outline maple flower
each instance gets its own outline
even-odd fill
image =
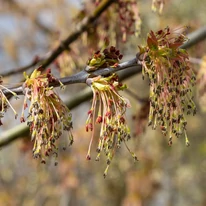
[[[87,63],[87,67],[84,69],[88,72],[93,71],[100,68],[112,67],[116,67],[121,59],[122,59],[123,55],[121,54],[119,50],[118,50],[113,46],[109,47],[111,48],[107,48],[102,51],[96,51],[91,59],[90,57]]]
[[[27,101],[30,101],[27,120],[27,124],[29,125],[31,134],[31,139],[34,143],[33,150],[33,154],[34,158],[41,158],[42,163],[46,163],[45,158],[51,154],[57,157],[58,155],[58,147],[56,142],[62,134],[63,130],[69,131],[69,137],[71,145],[73,142],[73,137],[71,131],[72,128],[71,115],[70,111],[60,98],[55,92],[52,87],[49,86],[49,83],[57,81],[52,75],[50,70],[43,74],[37,69],[35,69],[29,78],[25,73],[26,80],[23,85],[25,96],[24,102],[21,119],[21,123],[25,121],[24,115],[24,111],[28,106]],[[57,162],[54,163],[57,164]]]
[[[125,113],[126,109],[130,107],[129,101],[118,93],[119,90],[123,90],[127,86],[118,82],[118,77],[115,73],[108,77],[102,77],[100,76],[96,77],[87,79],[87,83],[91,88],[93,92],[93,99],[91,108],[88,113],[88,118],[86,122],[86,131],[91,131],[92,135],[88,151],[87,158],[89,161],[91,158],[90,153],[92,144],[94,137],[94,130],[96,123],[101,125],[99,141],[97,149],[97,155],[96,160],[99,161],[101,152],[104,151],[107,157],[107,166],[103,176],[106,176],[110,164],[117,148],[120,148],[121,143],[124,142],[127,148],[134,158],[135,160],[136,158],[135,154],[130,151],[127,146],[125,142],[130,139],[130,130],[126,123]]]
[[[17,100],[18,98],[17,94],[6,87],[2,84],[3,82],[1,75],[0,77],[0,126],[4,124],[2,123],[1,119],[5,116],[4,115],[9,107],[12,109],[15,115],[15,119],[16,119],[18,115],[14,108],[13,108],[11,104],[4,93],[4,91],[6,91],[12,94]]]
[[[188,39],[183,34],[176,31],[171,31],[168,27],[155,33],[152,30],[148,35],[146,47],[140,47],[140,59],[142,57],[141,61],[143,68],[142,67],[143,79],[145,74],[149,77],[150,83],[150,102],[149,123],[155,130],[158,124],[159,125],[164,135],[169,134],[169,145],[171,145],[173,136],[179,137],[181,134],[185,134],[186,145],[189,146],[189,142],[187,137],[186,130],[187,121],[185,117],[185,111],[188,114],[193,113],[193,116],[196,112],[196,107],[193,101],[192,88],[194,85],[196,80],[192,69],[189,62],[189,56],[185,50],[178,48]]]

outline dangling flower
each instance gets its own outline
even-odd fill
[[[124,143],[130,139],[130,131],[126,123],[125,113],[126,109],[130,107],[129,101],[118,93],[119,90],[122,90],[127,87],[118,82],[118,77],[115,73],[108,77],[102,77],[100,76],[92,78],[87,78],[87,84],[90,85],[93,92],[93,100],[91,108],[88,113],[88,118],[86,122],[86,131],[91,131],[92,135],[87,155],[87,159],[91,159],[90,153],[93,140],[94,136],[94,130],[96,123],[101,125],[99,141],[97,149],[97,156],[96,158],[97,162],[100,158],[100,155],[103,149],[107,157],[107,167],[103,175],[106,176],[110,164],[117,148],[120,148],[121,143],[124,142]],[[136,155],[128,149],[132,156],[136,159]]]
[[[169,145],[171,145],[173,136],[179,137],[183,132],[185,135],[186,145],[190,145],[186,133],[186,127],[187,123],[184,112],[185,110],[188,114],[193,113],[193,116],[196,112],[196,107],[193,101],[192,88],[195,83],[195,77],[189,62],[189,58],[187,52],[183,49],[178,48],[188,39],[183,34],[172,31],[168,28],[154,33],[152,30],[148,35],[146,47],[140,47],[140,52],[142,56],[142,70],[143,76],[148,75],[150,82],[150,102],[149,123],[155,130],[158,124],[165,136],[169,132]]]
[[[16,119],[18,115],[14,108],[13,108],[11,104],[4,93],[6,91],[10,93],[12,95],[17,99],[18,99],[18,98],[17,94],[13,92],[9,89],[4,86],[3,86],[2,82],[3,83],[2,77],[0,75],[0,126],[4,124],[2,123],[1,119],[5,116],[4,115],[9,107],[12,109],[15,115],[15,119]]]
[[[26,101],[30,101],[29,112],[28,110],[27,124],[29,125],[31,134],[31,140],[34,142],[33,153],[34,158],[41,158],[43,164],[45,161],[45,157],[52,154],[57,158],[58,152],[58,147],[56,142],[62,134],[63,130],[69,131],[69,137],[71,145],[73,142],[73,137],[71,131],[72,127],[71,114],[67,106],[63,103],[59,97],[55,92],[52,87],[49,86],[49,83],[57,81],[52,75],[50,70],[43,74],[37,69],[35,69],[29,78],[25,73],[26,80],[23,85],[25,96],[22,114],[21,118],[21,122],[25,121],[24,115],[24,111],[28,106]]]

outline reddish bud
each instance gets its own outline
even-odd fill
[[[24,110],[28,107],[28,104],[26,102],[23,106]]]
[[[98,116],[96,120],[96,123],[101,123],[103,121],[102,116]]]
[[[86,125],[86,132],[88,132],[88,125]]]
[[[124,125],[125,121],[125,118],[121,116],[120,119],[120,123],[123,123]]]
[[[86,157],[87,160],[91,160],[91,156],[88,154]]]
[[[46,164],[46,162],[43,158],[41,161],[42,164]]]
[[[21,124],[23,122],[25,122],[25,118],[23,117],[21,117],[20,120]]]
[[[117,63],[116,62],[113,66],[114,68],[118,67],[119,64]]]
[[[122,53],[120,56],[119,54],[119,56],[120,61],[123,57]]]
[[[93,126],[92,123],[90,123],[86,125],[86,129],[87,133],[90,129],[91,132],[93,130]]]
[[[93,113],[93,110],[89,110],[88,112],[88,116],[89,115]]]

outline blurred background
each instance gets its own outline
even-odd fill
[[[103,175],[106,164],[106,158],[102,156],[102,160],[96,163],[96,145],[93,146],[91,162],[86,160],[86,156],[91,134],[85,132],[85,120],[92,101],[84,102],[72,110],[74,131],[74,144],[65,151],[59,149],[58,166],[54,166],[53,158],[45,165],[32,158],[32,144],[29,137],[21,138],[0,149],[0,205],[5,206],[81,206],[92,205],[101,206],[105,205],[112,206],[206,206],[206,134],[205,127],[206,115],[201,109],[201,99],[195,98],[198,110],[197,115],[188,117],[188,123],[187,130],[191,145],[186,148],[183,137],[175,140],[172,147],[168,147],[168,139],[161,134],[159,130],[153,131],[147,124],[148,104],[139,100],[148,97],[149,93],[148,80],[142,80],[141,74],[134,76],[126,81],[129,90],[121,93],[131,101],[132,107],[127,113],[127,121],[131,129],[132,137],[128,144],[129,148],[135,152],[139,161],[135,163],[127,150],[123,145],[117,152],[110,167],[108,175],[104,180]],[[23,77],[22,73],[16,73],[12,75],[4,75],[9,71],[15,71],[19,68],[32,62],[35,58],[44,57],[51,51],[76,28],[76,24],[95,9],[95,1],[65,0],[35,0],[31,1],[23,0],[0,0],[0,72],[4,77],[4,83],[12,86],[21,81]],[[50,67],[57,77],[67,76],[83,69],[92,53],[103,46],[105,38],[109,40],[111,45],[116,46],[124,56],[123,61],[134,58],[138,50],[138,45],[144,45],[146,41],[146,35],[151,30],[155,31],[166,27],[175,28],[187,25],[189,33],[206,25],[206,1],[198,0],[166,0],[162,14],[151,10],[152,0],[139,0],[135,8],[136,14],[140,19],[136,23],[138,30],[139,36],[127,34],[125,43],[118,21],[118,7],[111,8],[98,19],[93,26],[70,46],[70,50],[61,54]],[[9,111],[3,120],[3,125],[0,129],[0,138],[2,133],[21,123],[19,119],[15,120],[13,112]],[[202,41],[188,50],[190,56],[201,61],[202,57],[206,54],[206,41]],[[64,100],[72,99],[73,95],[84,89],[86,85],[69,85],[64,92],[58,91]],[[17,101],[12,99],[12,103],[17,111],[21,111],[23,96]],[[195,72],[203,65],[194,64]],[[98,131],[96,137],[96,144],[98,140]],[[62,139],[67,138],[65,133]],[[196,97],[196,89],[193,93]],[[35,68],[31,68],[28,73]]]

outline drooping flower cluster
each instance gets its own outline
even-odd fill
[[[86,71],[93,71],[100,68],[113,67],[117,66],[119,62],[122,59],[123,55],[119,52],[121,51],[117,50],[114,46],[109,47],[111,48],[107,48],[102,51],[104,52],[99,51],[95,52],[92,58],[89,59],[87,63]]]
[[[192,87],[195,83],[195,77],[188,61],[189,58],[187,52],[183,49],[178,48],[187,40],[183,34],[172,31],[168,28],[166,28],[155,33],[152,30],[148,35],[146,47],[140,47],[140,52],[142,56],[142,70],[143,76],[147,74],[150,81],[150,102],[149,123],[155,130],[158,124],[159,125],[163,134],[165,135],[169,132],[169,145],[171,145],[173,136],[179,137],[184,132],[187,146],[189,144],[186,132],[186,127],[187,123],[184,112],[188,114],[193,113],[193,116],[196,112],[196,107],[193,101],[192,91]]]
[[[124,143],[130,139],[130,131],[126,123],[125,115],[126,109],[130,107],[129,101],[118,93],[118,90],[123,90],[126,86],[118,82],[118,77],[115,73],[108,77],[102,77],[100,76],[92,78],[87,78],[87,84],[90,85],[93,92],[93,100],[91,108],[88,113],[88,118],[86,122],[86,131],[92,131],[92,135],[87,155],[87,159],[91,159],[90,153],[92,144],[94,137],[94,132],[95,124],[99,124],[101,125],[99,141],[97,149],[97,155],[96,160],[99,161],[101,152],[104,151],[107,157],[107,167],[105,171],[104,176],[106,176],[110,164],[117,148],[120,148],[121,143],[124,142]],[[136,156],[128,149],[132,155],[136,160]]]
[[[17,99],[18,98],[17,94],[13,92],[9,89],[2,85],[3,81],[1,75],[0,77],[0,126],[4,124],[2,123],[1,119],[5,116],[4,115],[9,107],[12,109],[15,115],[15,119],[16,119],[18,115],[17,113],[12,106],[4,93],[4,91],[6,91],[10,93],[12,95]]]
[[[51,154],[57,157],[58,153],[58,147],[56,142],[62,134],[63,130],[69,131],[70,144],[74,143],[73,142],[73,137],[71,133],[72,125],[71,118],[71,114],[67,106],[63,103],[59,97],[55,92],[52,87],[48,86],[52,82],[57,81],[52,75],[50,70],[43,74],[37,69],[35,69],[29,78],[25,73],[26,80],[23,85],[25,96],[22,114],[21,118],[21,122],[25,121],[24,115],[24,111],[28,106],[26,101],[30,101],[27,120],[27,124],[29,125],[31,134],[31,139],[34,143],[33,150],[33,154],[34,158],[41,158],[42,163],[45,163],[45,158]],[[57,164],[57,162],[54,163]]]
[[[124,0],[118,0],[118,10],[119,14],[120,24],[122,35],[122,41],[125,42],[126,42],[127,38],[127,35],[135,34],[137,37],[140,33],[141,27],[141,21],[138,10],[137,1],[133,0],[126,1]]]

